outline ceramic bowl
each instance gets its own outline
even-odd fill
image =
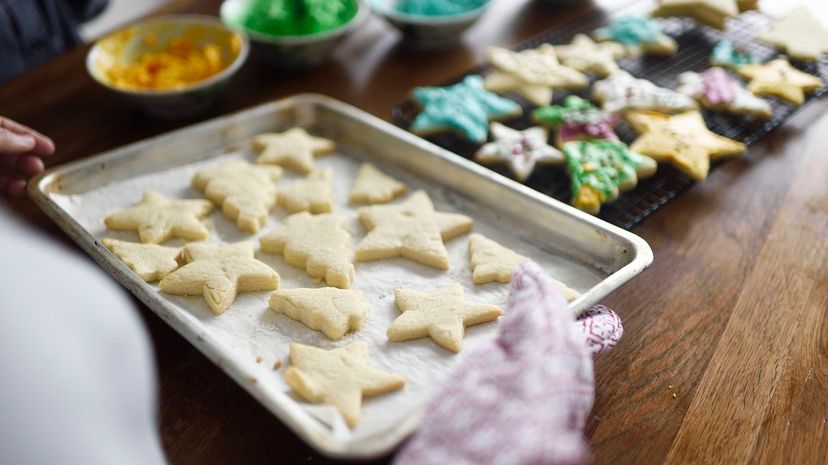
[[[490,5],[491,1],[486,2],[477,8],[456,14],[440,16],[407,14],[396,10],[394,6],[395,0],[371,0],[371,6],[373,10],[385,18],[388,22],[401,31],[407,43],[412,46],[426,48],[437,48],[450,46],[458,42],[463,33],[474,24]]]

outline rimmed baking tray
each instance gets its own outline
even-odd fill
[[[449,241],[450,271],[442,272],[402,259],[357,264],[355,287],[365,293],[370,315],[363,330],[334,342],[296,322],[266,309],[269,292],[242,294],[225,314],[213,316],[200,297],[179,297],[162,294],[156,286],[144,282],[98,242],[105,236],[135,241],[134,234],[105,231],[102,220],[106,215],[135,203],[145,189],[153,189],[178,198],[198,198],[200,194],[188,186],[195,170],[235,157],[253,160],[255,156],[248,144],[252,135],[300,126],[337,142],[337,154],[318,159],[318,165],[334,169],[335,211],[347,215],[354,245],[363,235],[354,207],[347,204],[347,193],[360,162],[370,161],[415,189],[426,189],[439,210],[466,213],[474,218],[476,230],[534,259],[552,275],[583,294],[569,306],[579,314],[642,271],[652,261],[652,252],[643,239],[490,171],[344,103],[319,95],[299,95],[198,124],[53,169],[30,182],[29,193],[35,203],[101,266],[313,447],[325,454],[338,457],[370,457],[389,452],[416,427],[424,409],[452,368],[479,345],[496,335],[497,322],[468,329],[461,354],[448,353],[427,339],[403,343],[388,343],[384,332],[398,313],[393,304],[393,291],[397,286],[429,292],[453,281],[462,283],[469,299],[504,305],[509,286],[500,284],[472,285],[465,237]],[[305,404],[290,392],[274,362],[287,363],[287,346],[292,341],[328,348],[344,345],[355,340],[369,342],[376,365],[407,377],[407,387],[397,393],[366,400],[359,426],[350,431],[331,407]],[[283,258],[257,252],[257,257],[280,272],[283,288],[319,286],[301,270],[284,264]],[[214,242],[231,242],[257,238],[238,231],[233,223],[216,210],[206,221]],[[271,214],[263,234],[287,214],[277,208]]]

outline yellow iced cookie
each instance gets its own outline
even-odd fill
[[[360,167],[350,192],[348,200],[352,203],[373,204],[386,203],[405,193],[407,189],[406,185],[381,171],[373,165],[369,163],[363,163]]]
[[[154,282],[161,279],[179,267],[177,260],[182,248],[168,247],[153,244],[145,244],[128,242],[105,238],[100,242],[146,282]]]
[[[303,179],[297,180],[292,182],[287,186],[279,191],[278,196],[278,204],[292,213],[303,211],[308,211],[312,213],[318,213],[331,212],[333,205],[332,172],[330,168],[319,171],[314,171]]]
[[[294,128],[281,133],[269,133],[257,135],[253,139],[253,146],[261,151],[256,161],[261,164],[276,164],[303,174],[307,174],[314,170],[314,161],[316,157],[332,153],[335,149],[335,143],[328,139],[312,136],[304,128]]]
[[[748,64],[740,66],[737,71],[741,76],[749,80],[747,89],[754,94],[760,96],[775,96],[793,105],[801,105],[804,101],[805,93],[814,91],[822,87],[824,83],[819,77],[800,71],[790,65],[787,59],[783,57],[761,64]]]
[[[208,238],[208,229],[202,224],[201,219],[207,216],[212,210],[212,203],[201,199],[173,200],[153,191],[148,191],[143,194],[141,202],[134,206],[106,217],[104,221],[107,228],[115,230],[136,231],[142,243],[158,244],[172,238],[179,238],[187,240],[200,240]]]
[[[269,307],[277,313],[281,313],[304,324],[309,328],[320,331],[330,339],[335,340],[342,338],[345,334],[351,331],[358,331],[362,326],[365,320],[367,309],[362,291],[356,290],[347,290],[330,287],[324,288],[305,288],[277,290],[270,296]]]

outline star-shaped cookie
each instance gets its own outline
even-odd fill
[[[212,204],[208,201],[198,199],[180,200],[174,200],[154,191],[145,191],[139,204],[122,211],[109,215],[104,221],[106,227],[113,230],[136,231],[141,242],[152,244],[162,243],[172,238],[179,238],[187,240],[202,240],[208,238],[208,230],[200,220],[205,217],[212,211]]]
[[[337,145],[331,140],[310,135],[304,128],[293,128],[281,133],[267,133],[258,135],[253,138],[253,146],[262,151],[255,162],[262,164],[276,164],[303,174],[308,174],[314,170],[314,158],[332,153]]]
[[[564,65],[585,73],[593,73],[601,77],[611,74],[619,69],[616,60],[622,57],[625,52],[623,45],[610,41],[597,43],[585,34],[577,34],[569,45],[558,45],[554,47],[558,57]]]
[[[160,246],[156,244],[145,244],[128,242],[105,238],[100,242],[146,282],[154,282],[161,279],[179,267],[177,260],[182,248]]]
[[[290,364],[284,375],[285,382],[304,399],[310,402],[331,405],[340,412],[348,425],[353,429],[358,424],[363,397],[372,397],[402,389],[405,384],[405,378],[375,368],[370,362],[368,343],[359,341],[340,348],[325,350],[305,345],[294,343],[290,345]]]
[[[328,285],[340,288],[349,288],[354,278],[353,254],[350,245],[350,235],[346,228],[347,219],[341,215],[328,213],[316,215],[304,212],[288,216],[283,220],[283,224],[275,230],[261,238],[261,249],[265,252],[284,255],[285,261],[291,265],[305,268],[308,275],[314,278],[325,280]]]
[[[768,32],[759,34],[759,38],[783,50],[794,60],[815,61],[824,53],[828,53],[828,29],[819,21],[819,17],[806,7],[802,6],[794,9],[786,16],[773,24]]]
[[[523,108],[515,102],[487,91],[484,87],[482,78],[477,75],[469,75],[460,83],[445,87],[422,87],[414,89],[413,98],[422,108],[410,127],[411,132],[425,136],[448,130],[456,131],[471,142],[482,143],[486,141],[489,121],[503,119],[521,114]]]
[[[772,108],[767,101],[756,96],[744,87],[737,79],[733,77],[722,68],[718,67],[712,67],[700,73],[689,71],[679,74],[676,90],[700,102],[704,108],[720,111],[724,111],[736,115],[745,115],[760,118],[769,118],[772,114]]]
[[[345,334],[351,331],[358,331],[362,326],[365,320],[367,308],[362,291],[341,289],[330,287],[323,288],[301,288],[277,290],[272,293],[269,302],[270,309],[301,322],[311,329],[320,331],[330,339],[335,340],[342,338]]]
[[[254,258],[254,248],[252,242],[242,242],[228,245],[218,245],[202,243],[190,243],[185,246],[182,255],[185,265],[160,280],[160,289],[164,292],[175,295],[197,295],[202,294],[207,304],[215,314],[220,314],[227,310],[235,299],[237,293],[270,290],[277,289],[279,282],[279,275],[265,264]]]
[[[625,48],[626,54],[630,56],[637,56],[643,54],[672,55],[677,51],[678,45],[672,38],[663,33],[660,23],[656,20],[649,17],[637,16],[621,16],[613,21],[607,26],[594,31],[593,35],[599,42],[612,41],[622,44]]]
[[[387,332],[387,336],[390,341],[404,341],[428,336],[439,345],[450,351],[459,352],[461,348],[465,327],[495,320],[504,313],[498,306],[487,304],[465,302],[463,287],[457,283],[453,283],[434,293],[429,294],[401,289],[395,290],[395,302],[402,314],[392,323]]]
[[[332,184],[333,174],[330,168],[315,171],[304,178],[292,182],[287,186],[279,191],[277,196],[279,205],[283,207],[292,213],[303,211],[308,211],[312,213],[318,213],[331,212],[333,205],[333,189]]]
[[[237,228],[255,234],[266,222],[268,213],[275,203],[276,199],[276,190],[273,182],[281,177],[282,169],[277,166],[260,166],[252,165],[242,160],[228,160],[220,166],[199,170],[192,179],[192,186],[203,193],[208,199],[221,206],[225,216],[236,221]]]
[[[484,164],[501,163],[507,163],[517,179],[524,181],[529,177],[537,164],[562,164],[564,160],[561,152],[547,143],[548,135],[546,129],[539,127],[532,127],[522,131],[515,130],[498,123],[492,123],[491,132],[494,140],[482,146],[475,154],[475,160]]]
[[[363,163],[360,167],[349,194],[349,202],[354,203],[373,204],[386,203],[405,193],[407,189],[406,185],[381,171],[372,164],[368,163]]]
[[[650,81],[643,79],[637,79],[625,71],[619,70],[603,80],[597,81],[593,86],[593,98],[600,103],[604,112],[615,113],[630,110],[649,110],[667,113],[673,113],[695,109],[699,106],[693,99],[670,89],[659,87]]]
[[[630,112],[627,116],[627,120],[640,135],[631,146],[631,150],[650,157],[660,162],[670,162],[697,181],[705,180],[709,171],[710,158],[715,158],[740,155],[746,151],[744,144],[713,133],[707,128],[701,115],[697,110],[671,116],[650,112]]]
[[[359,218],[368,233],[359,243],[356,250],[356,261],[369,261],[399,257],[404,257],[428,266],[444,270],[448,268],[448,254],[443,241],[461,234],[471,228],[473,220],[465,215],[440,213],[435,211],[428,194],[423,191],[416,191],[403,202],[399,204],[362,207],[358,209]]]
[[[725,23],[726,19],[737,17],[740,11],[736,0],[659,0],[658,5],[655,10],[650,15],[654,17],[688,17],[692,18],[698,22],[721,30],[725,30]]]
[[[775,96],[793,105],[801,105],[804,101],[805,93],[814,91],[822,87],[824,83],[819,77],[803,72],[791,66],[787,59],[783,57],[761,64],[751,64],[740,66],[737,71],[743,77],[749,80],[747,90],[759,96]]]

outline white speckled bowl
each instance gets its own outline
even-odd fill
[[[474,24],[490,5],[490,1],[475,9],[458,14],[441,16],[417,15],[403,13],[395,10],[393,6],[395,0],[371,0],[371,8],[381,15],[390,23],[402,32],[405,39],[411,46],[426,48],[439,48],[453,45],[457,42],[465,31]]]

